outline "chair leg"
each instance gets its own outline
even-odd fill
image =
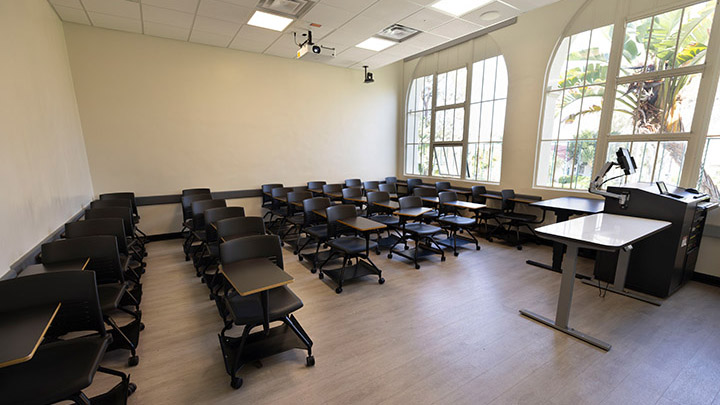
[[[76,394],[72,396],[71,396],[70,400],[72,400],[75,404],[82,405],[91,405],[91,403],[89,399],[84,393],[80,392]]]
[[[114,320],[109,316],[104,316],[105,322],[109,324],[114,332],[121,338],[127,349],[129,349],[131,353],[131,356],[128,360],[128,365],[133,366],[138,364],[139,359],[136,353],[136,345],[132,343],[131,339],[124,333]]]
[[[340,270],[340,274],[338,280],[338,286],[335,291],[338,294],[342,293],[342,289],[344,277],[345,268],[347,264],[348,260],[348,256],[345,254],[343,257],[343,264]]]

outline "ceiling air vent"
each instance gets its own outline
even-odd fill
[[[380,37],[397,42],[401,42],[410,38],[420,32],[419,30],[408,27],[398,24],[394,24],[379,32],[376,36]]]
[[[305,0],[260,0],[258,3],[257,8],[264,11],[284,16],[291,18],[298,19],[308,12],[315,4],[313,1]]]

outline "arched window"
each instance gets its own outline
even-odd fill
[[[711,195],[712,199],[716,201],[720,200],[720,86],[718,86],[714,101],[712,113],[703,155],[700,173],[698,181],[698,191]]]

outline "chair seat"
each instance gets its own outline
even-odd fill
[[[113,283],[111,284],[101,284],[97,286],[101,309],[104,314],[118,308],[121,300],[127,289],[126,284]]]
[[[294,215],[287,218],[287,220],[291,223],[295,225],[302,225],[304,222],[304,216],[302,215]]]
[[[327,239],[327,226],[325,225],[317,225],[305,229],[306,233],[314,238],[319,239]]]
[[[0,391],[2,395],[1,402],[11,404],[43,404],[54,403],[67,398],[81,391],[91,384],[95,373],[111,340],[110,334],[104,337],[94,335],[41,345],[31,360],[12,366],[0,368]]]
[[[241,296],[234,292],[225,299],[227,309],[231,315],[235,324],[239,325],[258,324],[263,321],[263,313],[260,298],[261,294],[254,294],[246,296]],[[269,317],[271,321],[281,319],[287,315],[303,307],[303,303],[287,286],[283,286],[269,290]]]
[[[272,210],[272,214],[276,216],[280,216],[284,217],[288,216],[288,212],[287,207],[283,206],[284,207],[277,208]]]
[[[498,208],[484,207],[474,211],[477,212],[485,216],[494,216],[502,214],[502,210]]]
[[[475,219],[457,215],[447,215],[438,218],[439,222],[446,224],[464,227],[474,226],[476,224]]]
[[[422,218],[429,218],[434,219],[438,217],[439,216],[439,212],[436,210],[432,210],[422,215]]]
[[[397,216],[389,215],[375,215],[377,216],[373,216],[369,217],[374,221],[379,222],[388,226],[394,226],[399,225],[400,220]]]
[[[328,245],[337,250],[341,251],[345,253],[352,254],[365,253],[367,245],[365,239],[359,237],[349,236],[335,239],[328,242]],[[370,241],[369,245],[369,249],[375,249],[378,243]]]
[[[516,221],[527,222],[533,222],[537,220],[537,216],[531,214],[511,213],[505,213],[498,215],[499,218]]]
[[[411,224],[406,224],[405,229],[407,232],[417,234],[421,236],[430,236],[442,231],[442,229],[436,226],[431,225],[423,223],[409,223]]]

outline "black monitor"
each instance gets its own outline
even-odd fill
[[[666,185],[663,181],[657,181],[656,184],[659,190],[660,194],[665,195],[669,195],[668,189]]]
[[[616,151],[617,161],[618,165],[624,170],[625,175],[630,175],[636,172],[637,166],[634,159],[626,148],[621,147]]]

